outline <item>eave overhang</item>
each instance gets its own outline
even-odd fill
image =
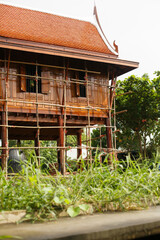
[[[117,73],[118,76],[137,68],[138,68],[139,64],[140,63],[136,62],[125,60],[120,59],[115,56],[112,55],[95,52],[91,52],[89,51],[70,48],[53,45],[40,43],[33,42],[16,39],[8,38],[4,37],[0,37],[0,48],[3,48],[16,50],[29,52],[45,54],[50,55],[60,56],[64,57],[80,59],[90,61],[102,63],[110,64],[114,66],[117,66],[119,70]]]

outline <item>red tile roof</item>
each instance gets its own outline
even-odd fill
[[[55,15],[27,9],[0,4],[0,36],[4,37],[17,39],[49,44],[66,47],[78,49],[95,52],[116,55],[109,50],[107,46],[98,32],[97,28],[92,24],[88,22]]]

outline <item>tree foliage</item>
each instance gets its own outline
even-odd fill
[[[117,121],[120,131],[118,135],[118,142],[119,146],[125,149],[130,150],[136,150],[140,152],[145,158],[147,145],[152,137],[156,128],[159,114],[158,107],[158,93],[155,87],[157,81],[154,83],[150,80],[147,74],[145,74],[140,78],[133,75],[123,81],[118,81],[118,86],[116,94],[117,94],[116,101],[116,111],[118,112],[124,110],[128,110],[125,113],[117,115]]]
[[[123,81],[117,81],[116,100],[116,113],[125,110],[128,111],[116,115],[117,123],[117,129],[119,129],[119,132],[117,132],[117,148],[127,151],[136,151],[146,158],[146,154],[149,153],[154,152],[160,144],[160,119],[159,121],[160,113],[160,71],[156,72],[155,71],[156,77],[151,81],[146,73],[141,77],[137,77],[133,75],[127,78]],[[100,132],[98,128],[92,131],[92,146],[96,147],[100,147],[100,138],[99,140]],[[103,137],[101,143],[102,141],[102,147],[106,147],[106,137]],[[102,128],[102,134],[106,134],[105,128]]]

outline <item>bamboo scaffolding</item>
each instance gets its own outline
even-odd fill
[[[95,150],[99,148],[96,147],[91,147],[87,146],[89,147],[85,146],[73,147],[68,146],[64,147],[56,146],[50,147],[52,146],[46,147],[44,147],[40,146],[41,149],[68,149],[66,150],[75,149],[82,149],[80,148],[86,149],[90,149],[90,148]],[[5,149],[3,150],[10,149],[37,149],[36,145],[35,147],[31,146],[28,147],[22,146],[15,147],[17,146],[13,147],[0,147],[0,149]],[[107,152],[108,150],[112,151],[113,150],[117,150],[113,148],[102,148],[102,150]]]
[[[114,110],[114,135],[113,133],[114,140],[113,138],[114,143],[114,147],[116,150],[116,134],[117,130],[116,125],[116,101],[115,103],[116,99],[115,97],[116,93],[115,95],[115,90],[114,88],[114,93],[112,94],[114,94],[113,98]],[[115,87],[116,85],[117,79],[117,75],[115,78]],[[114,152],[115,157],[116,159],[115,150]]]
[[[102,139],[101,141],[102,135],[102,130],[101,132],[102,128],[100,128],[100,137],[99,135],[100,143],[100,152],[102,148]],[[98,138],[93,138],[90,140],[96,140]],[[104,138],[104,135],[103,136]]]
[[[108,148],[108,153],[111,153],[108,160],[108,162],[112,167],[112,161],[113,145],[112,132],[112,128],[108,128],[110,129],[108,131],[106,127],[107,133],[107,146],[109,149]],[[110,106],[110,109],[111,107],[112,103],[111,105],[112,88],[108,88],[108,106]],[[111,126],[111,110],[108,110],[108,117],[106,121],[107,126]],[[109,68],[108,70],[108,74],[107,78],[108,82],[108,87],[109,85]],[[113,86],[113,80],[114,76],[112,76],[112,79],[111,86]]]
[[[0,99],[0,102],[3,102],[8,101],[6,102],[21,103],[28,104],[41,105],[52,106],[64,108],[64,107],[74,109],[78,109],[89,110],[87,109],[94,110],[115,110],[113,109],[108,108],[96,107],[89,106],[83,107],[75,106],[65,105],[67,106],[60,104],[56,104],[40,102],[36,103],[38,102],[34,101],[36,102],[19,100],[7,99],[8,100],[4,99]]]
[[[89,154],[90,164],[92,164],[92,158],[91,143],[91,138],[90,123],[90,110],[88,107],[88,125],[87,132],[89,139]],[[90,104],[89,99],[89,89],[88,80],[87,69],[86,67],[85,78],[86,82],[87,96],[87,106],[89,107]],[[86,61],[85,64],[86,66]]]
[[[0,127],[5,127],[8,131],[8,128],[37,129],[38,153],[39,165],[40,163],[40,149],[60,149],[64,150],[64,167],[63,172],[65,172],[65,158],[67,150],[72,149],[87,149],[87,158],[92,164],[92,150],[98,149],[91,146],[91,141],[95,138],[91,139],[91,129],[96,127],[100,129],[100,151],[103,151],[107,153],[117,151],[115,148],[116,144],[116,138],[115,136],[114,147],[110,148],[103,148],[102,145],[101,139],[103,135],[101,135],[101,128],[104,127],[112,129],[116,132],[116,128],[115,126],[116,122],[115,117],[116,114],[115,109],[115,96],[114,99],[114,108],[110,107],[111,103],[110,100],[110,96],[109,92],[113,91],[114,93],[116,86],[113,84],[109,85],[109,70],[108,73],[107,80],[107,84],[104,84],[104,82],[93,82],[88,79],[88,73],[95,74],[101,74],[101,72],[92,71],[88,70],[85,61],[85,69],[78,69],[69,67],[66,63],[64,58],[64,66],[55,66],[36,63],[23,62],[17,61],[10,61],[10,55],[8,59],[0,60],[0,62],[8,63],[7,72],[5,67],[5,73],[7,77],[5,78],[6,84],[6,88],[5,98],[0,100],[0,102],[4,102],[6,106],[6,120],[5,124],[1,124]],[[35,79],[36,83],[36,101],[31,101],[15,100],[8,98],[8,75],[20,77],[27,77]],[[8,106],[10,102],[15,103],[32,104],[36,106],[36,126],[19,125],[8,125]],[[40,102],[38,99],[39,94],[38,91],[38,79],[59,82],[63,90],[63,99],[62,103],[54,103]],[[58,107],[62,110],[63,120],[63,126],[41,126],[39,119],[39,105],[44,106],[42,105],[49,106]],[[86,106],[73,106],[67,105],[66,92],[68,82],[69,83],[76,83],[86,86]],[[63,129],[64,136],[64,141],[63,146],[58,146],[42,147],[40,143],[40,129]],[[108,99],[108,105],[106,108],[98,106],[99,107],[94,107],[90,105],[89,86],[94,85],[107,87]],[[85,146],[70,147],[66,146],[66,133],[67,129],[83,129],[86,128],[86,141],[87,145]],[[81,125],[77,126],[67,126],[67,109],[79,109],[87,111],[87,116],[88,124]],[[14,73],[9,73],[9,64],[11,63],[19,64],[34,65],[36,68],[36,76]],[[104,125],[92,126],[90,112],[92,110],[98,111],[101,110],[105,110],[109,118],[110,122],[110,126]],[[38,66],[52,68],[63,69],[63,79],[50,78],[38,76]],[[84,72],[86,81],[74,79],[68,79],[68,71],[73,71]],[[8,134],[6,147],[0,147],[1,150],[18,149],[37,149],[37,146],[33,147],[8,147]],[[114,115],[114,124],[115,125],[111,126],[111,116]],[[110,114],[112,110],[115,113]],[[0,72],[0,74],[4,74],[4,72]],[[8,158],[8,155],[5,157]],[[60,114],[56,114],[57,116]]]
[[[64,142],[63,140],[64,149],[66,149],[65,147],[66,145],[65,146],[66,142],[66,85],[68,78],[68,64],[66,67],[65,58],[64,60],[64,76],[65,82],[63,86],[63,100],[64,104],[62,105],[64,105],[63,112],[63,116],[64,118],[63,123],[64,129],[63,127],[64,131],[63,133],[64,135]],[[63,169],[63,173],[67,172],[66,171],[65,167],[66,155],[66,150],[64,152],[64,158]]]
[[[7,171],[8,167],[7,166],[8,162],[7,164],[8,154],[8,126],[7,128],[8,122],[8,100],[7,102],[8,96],[8,85],[9,87],[8,80],[9,73],[10,59],[10,51],[9,49],[8,61],[8,65],[7,63],[6,56],[6,51],[5,54],[5,70],[6,68],[6,64],[7,64],[7,71],[5,75],[5,98],[6,102],[5,100],[3,107],[4,105],[4,107],[3,111],[4,109],[5,124],[6,126],[4,127],[3,144],[4,145],[6,146],[5,152],[3,156],[3,164],[5,164],[5,166],[3,166],[5,170],[6,176],[7,178]]]
[[[91,138],[91,142],[93,140],[100,139],[106,136],[104,135],[100,135],[100,136],[93,138]],[[81,141],[84,143],[90,141],[88,140],[83,140],[85,141]],[[101,129],[100,127],[100,131],[101,133]],[[101,148],[101,147],[100,146],[100,148]]]
[[[63,80],[63,83],[67,82],[66,81],[65,79],[61,79],[54,78],[42,77],[40,76],[37,78],[47,80],[49,81],[62,82],[62,80]],[[35,76],[31,75],[22,74],[18,73],[9,73],[9,75],[13,76],[22,77],[26,77],[35,79]],[[83,80],[80,79],[78,80],[74,78],[71,78],[69,81],[69,83],[77,83],[83,85],[84,85],[84,84]],[[93,84],[99,86],[99,85],[104,86],[106,86],[106,84],[103,84],[99,82],[93,82],[89,80],[88,81],[88,85],[92,85]],[[4,72],[0,72],[0,74],[7,74]],[[114,88],[114,86],[109,86],[109,88]],[[14,81],[13,79],[12,81]],[[84,71],[85,73],[85,70]]]
[[[4,132],[5,132],[5,136],[3,140],[5,140],[5,142],[6,150],[4,155],[5,165],[4,169],[6,173],[6,178],[7,176],[7,160],[6,162],[7,157],[8,153],[7,155],[8,147],[8,137],[7,139],[8,132],[7,134],[8,126],[7,128],[8,123],[7,119],[8,113],[7,109],[8,103],[7,99],[8,87],[8,80],[7,82],[8,74],[8,69],[9,69],[7,66],[7,71],[5,75],[5,98],[6,102],[4,102],[4,109],[3,109],[5,113],[5,122],[6,126]],[[6,51],[5,54],[5,70],[6,68],[6,63],[7,65],[6,56]]]
[[[37,129],[36,138],[38,139],[36,139],[38,146],[37,150],[39,151],[37,153],[38,163],[40,167],[40,142],[39,144],[40,136],[39,122],[39,118],[38,105],[39,105],[38,102],[38,67],[37,62],[35,66],[36,68],[36,80],[35,78],[36,82],[36,104],[37,102],[36,107],[36,115],[37,125]]]
[[[115,128],[114,126],[114,132],[112,132],[114,135],[114,148],[116,148],[116,129],[117,131],[116,126],[116,113],[115,115],[116,109],[115,100],[115,96],[113,102],[114,100],[114,124]]]
[[[32,125],[28,126],[24,125],[23,126],[19,125],[4,125],[6,124],[2,125],[1,123],[0,127],[16,128],[26,128],[26,129],[30,128],[37,129],[37,127],[38,126],[30,126]],[[89,128],[101,128],[98,126],[94,126],[96,125],[90,126],[92,125],[88,126],[87,125],[75,126],[67,126],[66,124],[65,128],[67,129],[68,127],[68,129],[73,128],[86,128],[84,127]],[[55,125],[53,126],[39,126],[38,128],[41,129],[48,129],[57,128],[55,129],[60,128],[64,128],[64,126],[57,126],[59,125],[55,126]],[[104,125],[100,127],[110,128],[114,128],[114,124],[113,126],[108,126]]]

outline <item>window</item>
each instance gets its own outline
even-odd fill
[[[30,65],[26,65],[26,76],[27,74],[26,81],[26,90],[27,92],[31,92],[36,93],[36,83],[35,79],[36,81],[36,66],[32,65],[34,66]],[[38,93],[41,93],[41,79],[38,79]],[[41,76],[41,69],[38,65],[37,69],[39,71],[37,72],[38,76]],[[35,76],[35,77],[28,77],[30,76]]]
[[[21,79],[20,82],[20,87],[21,91],[27,92],[31,92],[36,93],[36,66],[34,65],[21,65],[20,68]],[[41,80],[39,77],[38,82],[38,93],[41,93],[42,91]],[[41,69],[38,65],[38,76],[41,76]]]
[[[77,79],[76,88],[76,96],[79,97],[86,97],[86,92],[85,77],[85,72],[77,72],[76,75],[76,81]]]

